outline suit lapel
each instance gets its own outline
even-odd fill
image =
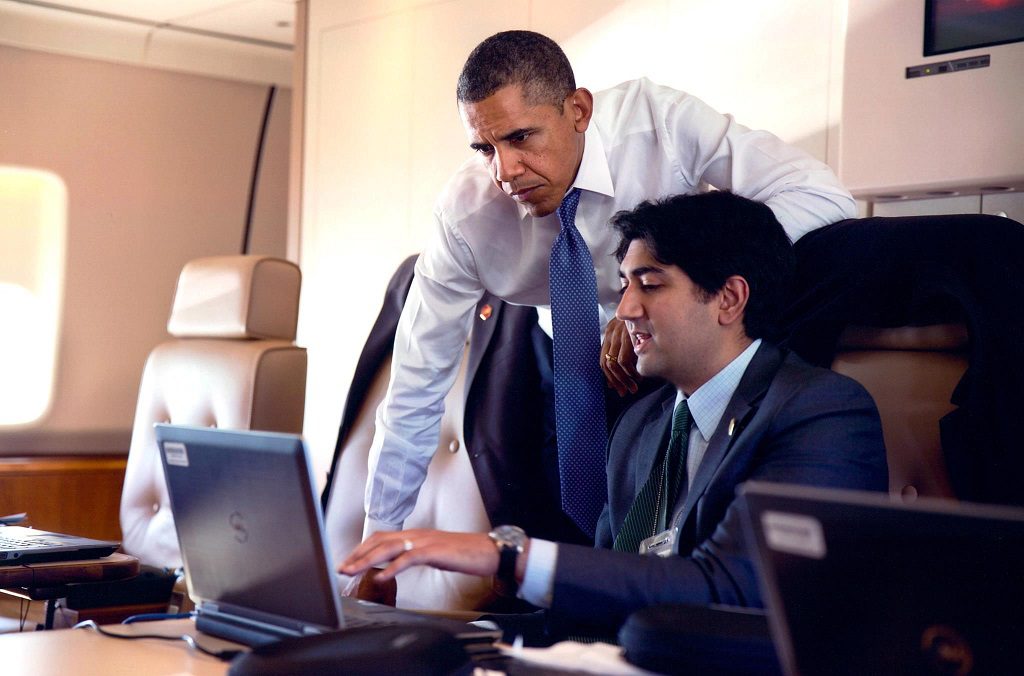
[[[675,401],[675,389],[669,388],[665,398],[653,409],[650,417],[643,427],[636,447],[639,451],[636,456],[634,493],[630,501],[630,505],[636,497],[647,480],[662,449],[667,446],[670,432],[670,423]]]
[[[475,379],[475,375],[481,364],[499,324],[499,320],[504,304],[486,292],[483,297],[477,305],[470,335],[470,346],[467,361],[463,399],[468,398],[470,388]],[[485,306],[490,308],[485,314],[484,310]]]
[[[706,490],[712,478],[746,428],[751,418],[756,414],[758,405],[771,382],[782,360],[782,353],[773,345],[763,342],[748,366],[716,429],[711,438],[700,465],[682,499],[682,507],[673,520],[674,524],[685,524],[696,503]],[[733,427],[731,435],[729,427]]]

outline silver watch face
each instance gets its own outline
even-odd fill
[[[503,525],[495,528],[489,534],[492,539],[500,546],[510,546],[522,551],[525,545],[527,539],[527,535],[522,529],[517,526],[509,525]]]

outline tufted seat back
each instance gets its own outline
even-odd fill
[[[181,559],[153,428],[156,422],[240,429],[254,429],[298,433],[302,430],[307,362],[306,351],[294,344],[297,321],[301,278],[299,267],[289,261],[263,256],[241,255],[204,258],[187,263],[180,275],[168,324],[169,340],[157,346],[147,359],[141,382],[120,508],[123,549],[146,564],[161,567],[180,567]]]
[[[491,527],[469,457],[463,431],[464,402],[461,394],[464,390],[466,363],[464,358],[456,381],[446,398],[438,449],[431,461],[415,507],[405,522],[406,529],[422,528],[469,532],[487,532]],[[333,561],[340,561],[361,541],[365,516],[363,505],[369,450],[375,430],[375,413],[386,392],[390,374],[390,357],[380,365],[352,427],[343,442],[325,515],[325,523]],[[494,597],[490,581],[479,577],[438,570],[425,566],[415,566],[397,575],[398,596],[396,605],[405,608],[451,611],[483,609]]]

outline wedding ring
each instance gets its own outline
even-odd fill
[[[617,363],[617,359],[614,355],[610,354],[606,354],[605,357],[607,362],[610,363]]]
[[[403,539],[403,550],[406,552],[411,551],[413,548],[413,543],[408,539]]]

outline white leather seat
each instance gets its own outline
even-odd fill
[[[438,449],[431,462],[415,508],[405,522],[406,529],[423,528],[465,532],[488,532],[491,528],[471,464],[463,432],[465,358],[457,378],[446,399]],[[386,391],[390,374],[390,357],[381,364],[365,397],[339,457],[325,518],[332,560],[339,563],[361,540],[365,515],[363,504],[369,449],[373,437],[375,412]],[[417,566],[398,574],[396,606],[406,608],[445,611],[483,609],[495,598],[489,579]]]
[[[149,356],[142,377],[120,508],[123,549],[150,566],[177,568],[181,560],[153,427],[158,422],[240,429],[255,429],[296,433],[302,432],[307,362],[306,351],[294,345],[301,281],[299,267],[289,261],[263,256],[238,255],[203,258],[188,262],[180,276],[168,325],[172,339],[157,346]]]

